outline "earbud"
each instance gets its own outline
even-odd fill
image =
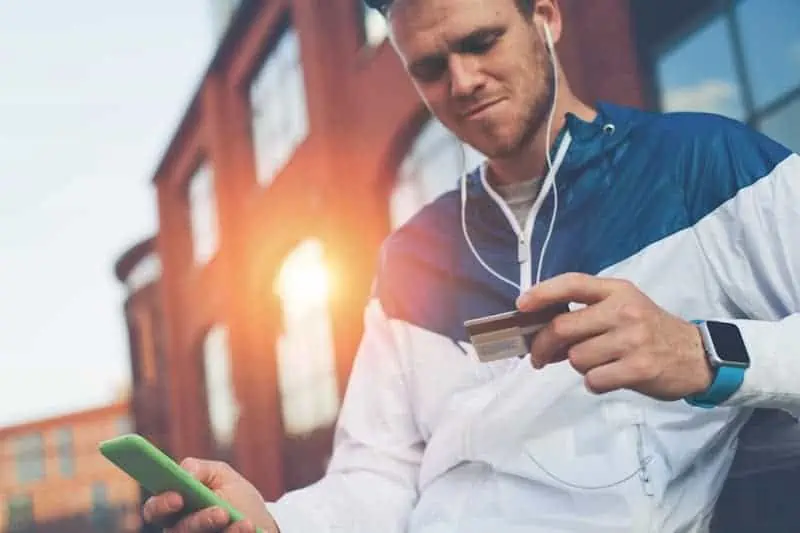
[[[554,45],[553,41],[552,34],[549,28],[549,25],[545,24],[544,27],[544,31],[546,43],[550,52],[554,54]]]

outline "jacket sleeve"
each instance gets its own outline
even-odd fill
[[[733,406],[781,408],[796,413],[800,412],[800,157],[760,134],[743,127],[736,127],[715,142],[707,167],[706,181],[688,195],[696,207],[711,197],[727,197],[694,226],[697,237],[713,272],[738,316],[733,322],[740,327],[751,361],[742,386],[725,404]],[[701,317],[715,320],[721,317]]]
[[[404,531],[417,497],[417,478],[424,444],[411,413],[403,361],[395,339],[394,326],[384,313],[376,298],[367,307],[365,315],[365,331],[354,365],[337,425],[333,455],[326,475],[315,484],[286,494],[276,502],[267,504],[282,533],[375,533],[400,533]]]

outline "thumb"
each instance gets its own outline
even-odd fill
[[[199,481],[210,488],[213,489],[219,488],[223,483],[224,476],[221,475],[223,470],[223,464],[218,462],[205,460],[190,457],[184,459],[180,465],[183,468]]]

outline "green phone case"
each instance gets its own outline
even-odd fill
[[[243,515],[186,471],[164,453],[138,434],[127,434],[100,443],[99,449],[104,456],[134,479],[149,492],[157,494],[169,491],[178,492],[184,499],[186,514],[214,506],[223,508],[228,512],[232,522],[244,519]]]

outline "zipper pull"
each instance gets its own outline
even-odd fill
[[[530,261],[530,251],[528,246],[524,238],[520,238],[518,245],[518,260],[519,264],[524,264]]]

